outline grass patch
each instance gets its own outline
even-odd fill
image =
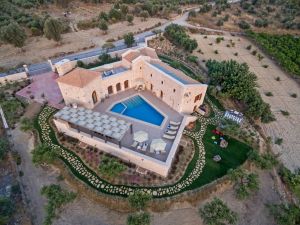
[[[248,152],[253,148],[239,141],[229,137],[224,138],[228,140],[229,144],[226,149],[222,149],[220,146],[213,143],[212,136],[216,136],[211,131],[217,127],[213,125],[208,125],[206,132],[203,138],[203,143],[206,151],[205,160],[206,162],[202,174],[187,188],[192,189],[200,187],[213,181],[227,174],[228,169],[234,169],[244,163],[247,158]],[[220,162],[213,161],[213,157],[216,155],[220,155],[222,159]]]

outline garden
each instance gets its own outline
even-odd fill
[[[120,185],[109,182],[102,177],[83,162],[79,156],[71,150],[60,144],[56,137],[55,132],[50,122],[52,116],[57,110],[46,105],[39,114],[35,122],[35,126],[39,133],[40,139],[42,143],[47,145],[58,154],[58,156],[69,168],[74,175],[89,186],[103,193],[125,197],[132,194],[138,190],[157,198],[172,196],[188,190],[193,190],[211,182],[212,181],[225,175],[229,169],[235,168],[243,163],[247,158],[247,153],[250,147],[234,139],[230,139],[228,149],[224,150],[217,149],[217,146],[211,145],[211,135],[206,133],[210,131],[217,123],[220,119],[222,114],[216,107],[212,106],[215,117],[207,118],[198,115],[198,123],[201,123],[197,130],[191,131],[185,130],[184,134],[192,140],[195,147],[194,154],[183,175],[179,181],[171,185],[157,186],[154,187],[130,185]],[[212,160],[212,156],[217,153],[223,158],[219,163]]]

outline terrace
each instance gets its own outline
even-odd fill
[[[128,68],[121,66],[114,68],[109,70],[103,71],[102,76],[102,78],[106,78],[114,75],[122,73],[129,70]]]
[[[151,153],[148,148],[145,152],[132,147],[133,139],[133,133],[140,130],[148,132],[149,138],[147,142],[150,144],[153,139],[161,138],[166,130],[170,120],[175,121],[182,121],[183,116],[174,110],[162,101],[156,97],[152,95],[152,93],[148,91],[144,91],[138,92],[138,94],[151,104],[154,107],[164,116],[164,120],[160,126],[156,126],[136,119],[121,115],[115,113],[110,111],[110,110],[114,104],[137,94],[137,92],[133,89],[130,89],[114,95],[113,95],[106,99],[101,103],[96,106],[93,111],[107,114],[107,115],[116,117],[117,119],[124,120],[132,125],[133,132],[126,132],[124,136],[121,141],[121,145],[131,150],[151,157],[161,161],[165,161],[167,159],[173,144],[172,140],[163,139],[167,144],[165,149],[166,153],[159,154]]]

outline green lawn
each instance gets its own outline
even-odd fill
[[[218,137],[211,132],[216,127],[213,125],[208,125],[206,132],[204,136],[203,141],[205,148],[206,154],[205,156],[206,160],[204,168],[202,174],[198,178],[192,185],[187,188],[192,189],[200,187],[213,181],[225,175],[230,168],[236,168],[244,162],[247,158],[247,154],[251,149],[251,147],[239,141],[232,138],[226,137],[225,138],[229,143],[227,148],[223,149],[217,145],[213,143],[215,141],[210,138],[213,136]],[[212,158],[216,155],[220,155],[222,159],[220,162],[215,162]]]

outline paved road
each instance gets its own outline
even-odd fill
[[[193,10],[199,11],[199,7],[195,7],[189,9],[182,14],[182,15],[171,21],[169,21],[156,28],[156,30],[159,30],[164,31],[166,27],[172,23],[188,27],[205,29],[209,31],[223,31],[199,26],[195,26],[188,23],[187,21],[189,12]],[[95,48],[85,51],[64,56],[57,58],[52,60],[53,64],[63,59],[78,60],[99,55],[105,52],[103,49],[98,47],[99,48]],[[47,72],[51,71],[51,68],[48,62],[40,62],[42,63],[33,64],[28,66],[29,71],[31,76],[32,75],[38,75]],[[145,38],[153,35],[155,34],[151,31],[148,31],[135,35],[135,39],[137,43],[137,44],[145,42]],[[124,40],[119,40],[113,43],[115,47],[115,48],[109,50],[109,52],[117,51],[120,50],[125,49],[128,47],[124,44]],[[235,3],[241,1],[239,0],[228,0],[229,3]],[[210,4],[214,5],[214,2]]]

